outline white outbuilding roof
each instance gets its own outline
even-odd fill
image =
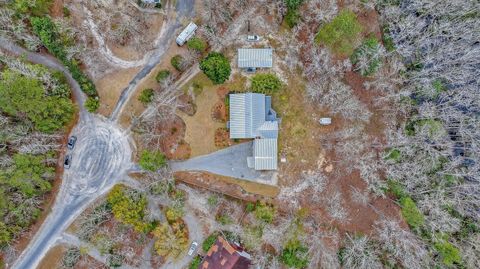
[[[272,68],[273,64],[273,50],[270,48],[239,48],[238,51],[238,68]]]
[[[181,46],[187,41],[194,35],[196,30],[198,27],[195,23],[191,22],[190,22],[184,30],[180,33],[176,39],[176,43]]]
[[[254,166],[255,170],[277,170],[277,138],[262,138],[260,139],[255,139],[254,144],[253,156],[254,160]]]

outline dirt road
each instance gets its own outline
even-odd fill
[[[151,71],[156,62],[160,61],[167,44],[171,41],[171,36],[180,25],[177,18],[167,32],[160,48],[155,52],[145,68],[136,76],[122,95],[112,116],[112,120],[108,120],[100,116],[88,113],[84,108],[85,97],[79,85],[73,78],[70,73],[58,60],[53,57],[37,53],[29,52],[5,39],[0,38],[0,48],[12,54],[19,56],[25,55],[26,59],[34,63],[41,64],[64,73],[71,87],[79,108],[79,122],[71,133],[79,138],[76,146],[72,153],[72,166],[64,173],[61,187],[51,212],[38,231],[28,246],[15,262],[11,268],[25,269],[36,268],[49,249],[56,244],[62,234],[75,219],[95,200],[109,191],[112,186],[127,178],[127,171],[134,166],[131,159],[132,152],[129,136],[114,121],[130,96],[138,81]],[[194,0],[177,1],[178,14],[192,14]]]
[[[181,1],[176,1],[176,8],[177,16],[174,18],[168,17],[162,28],[157,44],[157,49],[152,52],[150,57],[146,62],[145,66],[135,76],[126,88],[122,92],[116,105],[110,117],[110,121],[116,122],[124,107],[133,94],[136,88],[143,78],[146,77],[163,58],[165,52],[173,42],[176,36],[175,34],[183,25],[179,22],[184,18],[191,18],[194,14],[194,6],[195,0],[185,0]]]

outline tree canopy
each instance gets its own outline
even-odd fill
[[[342,10],[331,22],[327,23],[321,27],[318,33],[315,38],[315,42],[324,44],[335,53],[347,55],[351,55],[354,49],[356,41],[359,37],[362,30],[361,26],[357,19],[356,15],[352,11],[346,10]]]
[[[116,185],[108,195],[107,197],[107,201],[111,206],[114,217],[118,220],[125,223],[133,226],[136,231],[141,232],[147,232],[153,226],[144,220],[146,207],[147,207],[147,200],[144,194],[139,193],[135,191],[127,191],[124,187],[120,185]]]
[[[209,79],[213,81],[214,84],[221,84],[226,81],[230,77],[231,69],[229,61],[223,54],[216,52],[210,52],[207,57],[200,62],[200,68],[206,75]]]
[[[35,126],[39,131],[51,133],[59,129],[72,119],[75,110],[73,104],[70,99],[53,96],[45,96],[45,91],[39,80],[27,77],[13,71],[5,70],[2,74],[2,80],[0,80],[0,110],[9,115],[20,119],[24,117],[28,118]]]
[[[186,237],[178,231],[177,232],[168,225],[168,223],[163,223],[156,228],[152,233],[156,239],[154,247],[158,255],[165,257],[171,257],[175,258],[179,256],[186,248],[188,243],[188,236]]]

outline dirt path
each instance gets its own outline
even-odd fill
[[[176,8],[177,14],[176,18],[169,17],[164,24],[157,39],[157,48],[149,57],[141,71],[137,74],[129,84],[122,92],[118,101],[110,117],[111,121],[117,122],[121,113],[128,101],[130,99],[141,80],[147,76],[163,58],[164,54],[172,43],[175,37],[175,33],[182,25],[179,21],[185,17],[191,17],[194,13],[194,0],[176,1]]]

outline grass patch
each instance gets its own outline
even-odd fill
[[[424,216],[420,211],[413,200],[409,197],[403,197],[400,199],[400,203],[402,208],[401,210],[402,214],[409,226],[415,229],[420,227],[424,224],[425,220],[424,221]]]
[[[438,252],[440,255],[442,259],[442,263],[448,266],[450,266],[454,264],[459,264],[461,263],[461,259],[460,250],[446,240],[442,240],[439,242],[434,243],[434,247]]]

